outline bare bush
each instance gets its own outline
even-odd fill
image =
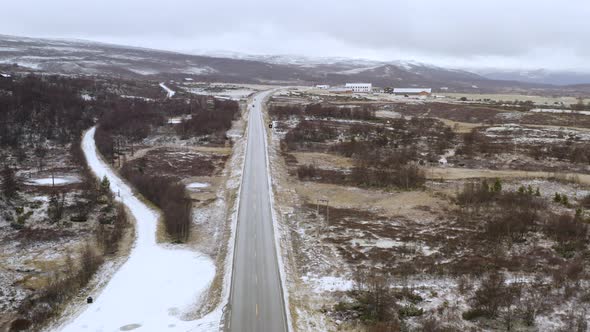
[[[125,209],[122,204],[117,204],[115,219],[113,225],[100,223],[95,234],[97,244],[101,248],[104,255],[113,254],[118,251],[120,241],[123,236],[125,231],[129,225],[129,223]]]
[[[500,309],[507,308],[512,304],[519,291],[517,288],[506,285],[505,280],[503,275],[495,271],[485,276],[482,281],[480,286],[476,291],[471,300],[472,306],[472,310],[476,310],[488,317],[495,317],[499,314]]]
[[[9,199],[15,197],[18,192],[19,186],[14,171],[9,165],[5,165],[3,170],[1,174],[2,182],[2,189],[5,196]]]
[[[63,144],[70,142],[73,138],[79,136],[82,130],[90,126],[92,121],[90,112],[86,112],[90,105],[80,97],[82,87],[86,86],[83,79],[77,79],[60,76],[41,76],[29,75],[24,77],[19,77],[4,83],[2,89],[10,92],[0,94],[0,143],[2,147],[22,148],[24,144],[32,145],[47,140],[54,140]]]
[[[370,327],[388,328],[391,326],[398,326],[399,322],[397,311],[398,307],[395,295],[391,288],[391,280],[388,275],[376,269],[372,269],[369,271],[359,269],[355,274],[355,287],[350,293],[351,297],[355,300],[355,303],[346,305],[340,303],[335,310],[352,310],[358,312],[358,317]],[[389,331],[388,329],[382,330],[377,329],[376,331]]]
[[[167,233],[172,237],[174,241],[183,242],[188,239],[192,217],[192,204],[183,184],[172,178],[160,176],[152,176],[144,174],[136,170],[128,169],[124,169],[122,173],[139,191],[145,197],[159,207],[162,211],[164,215],[164,221]]]
[[[570,245],[572,250],[578,250],[586,246],[586,241],[588,237],[588,225],[567,214],[562,214],[557,216],[552,217],[548,222],[545,229],[546,234],[557,241],[562,245]]]
[[[177,133],[184,135],[193,135],[198,136],[215,134],[220,138],[225,138],[225,132],[231,128],[232,122],[236,117],[239,112],[239,106],[238,102],[230,100],[216,100],[214,102],[214,109],[212,110],[207,109],[193,110],[192,117],[189,119],[183,120],[182,123],[177,126]]]
[[[372,120],[376,119],[375,112],[372,106],[368,105],[364,105],[357,107],[347,107],[331,105],[328,105],[316,103],[305,106],[299,105],[288,105],[282,106],[274,105],[270,108],[269,113],[274,119],[283,120],[293,117],[301,118],[305,116],[320,118],[335,118],[361,120]]]
[[[463,143],[457,150],[457,154],[462,155],[468,156],[472,156],[477,153],[487,154],[500,152],[501,147],[493,144],[490,138],[479,132],[478,129],[472,129],[470,132],[463,135]]]
[[[38,327],[59,312],[61,305],[69,299],[87,284],[103,262],[103,258],[88,242],[81,250],[79,254],[79,260],[80,264],[75,264],[72,258],[68,255],[65,265],[65,271],[62,273],[55,273],[46,287],[28,297],[18,308],[18,313],[21,318],[29,321],[32,326]]]

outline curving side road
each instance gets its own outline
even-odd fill
[[[141,201],[127,184],[102,160],[97,152],[94,139],[95,127],[85,133],[82,142],[82,147],[89,166],[99,179],[105,176],[109,179],[112,193],[120,193],[120,200],[127,206],[136,221],[136,240],[128,259],[112,277],[101,292],[97,294],[88,294],[95,297],[95,303],[87,305],[83,302],[80,314],[61,325],[57,330],[77,332],[86,331],[117,331],[122,330],[147,331],[193,331],[198,322],[183,320],[182,314],[198,301],[199,295],[208,288],[215,274],[215,267],[211,259],[184,246],[156,244],[156,231],[159,214]]]
[[[274,91],[266,91],[256,95],[254,103],[248,105],[250,112],[248,124],[248,136],[244,170],[242,176],[242,180],[234,254],[232,281],[229,305],[229,320],[226,326],[226,330],[247,332],[268,331],[279,332],[288,330],[287,319],[274,233],[269,190],[269,181],[267,165],[265,126],[262,118],[261,109],[265,98],[269,96]]]

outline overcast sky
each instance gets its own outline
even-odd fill
[[[381,0],[326,0],[300,1],[260,0],[253,1],[225,0],[208,1],[198,0],[108,0],[94,1],[68,0],[21,0],[16,1],[3,1],[0,33],[36,37],[78,38],[162,49],[202,53],[216,51],[228,51],[255,54],[288,54],[313,56],[365,58],[379,60],[413,60],[442,65],[465,68],[476,67],[573,69],[590,72],[590,0],[550,0],[444,0]]]

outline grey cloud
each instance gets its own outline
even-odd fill
[[[325,0],[307,1],[282,1],[260,0],[253,1],[129,0],[104,0],[97,2],[66,0],[25,0],[3,4],[6,14],[0,24],[0,33],[48,37],[82,38],[127,43],[135,45],[176,50],[226,50],[255,53],[287,53],[318,56],[370,57],[380,59],[410,58],[444,64],[448,63],[482,65],[505,64],[548,67],[573,66],[581,69],[590,70],[584,58],[590,55],[590,44],[586,41],[590,28],[590,2],[583,0],[558,1],[542,0],[498,1],[433,0],[411,1],[366,0],[362,1]]]

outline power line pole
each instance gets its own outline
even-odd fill
[[[326,210],[326,225],[329,226],[329,200],[325,199],[317,199],[317,209],[316,213],[318,220],[318,224],[319,222],[319,211],[320,203],[321,203],[325,204]]]

